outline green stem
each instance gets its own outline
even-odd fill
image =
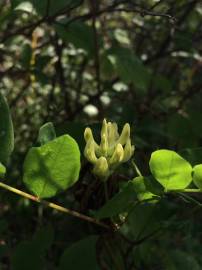
[[[174,190],[166,190],[166,193],[174,192],[178,192],[179,194],[179,192],[184,193],[202,193],[202,190],[200,189],[176,189]]]
[[[179,194],[184,198],[190,202],[191,202],[201,207],[202,205],[201,203],[192,197],[186,194],[184,194],[180,192],[177,193]]]
[[[142,176],[142,174],[139,169],[134,160],[132,160],[132,164],[138,176]]]
[[[54,209],[56,210],[67,214],[78,218],[98,225],[105,228],[106,229],[111,229],[109,226],[102,222],[98,220],[80,213],[69,209],[51,202],[44,200],[43,200],[28,193],[22,191],[18,189],[12,187],[1,182],[0,183],[0,187],[14,193],[19,195],[23,197],[41,204]]]

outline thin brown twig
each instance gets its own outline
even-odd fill
[[[52,208],[56,210],[67,214],[83,220],[88,222],[93,223],[102,227],[106,229],[111,230],[111,228],[106,224],[94,218],[85,215],[73,210],[71,210],[62,206],[56,204],[39,198],[35,196],[20,190],[5,184],[2,182],[0,182],[0,187],[7,190],[19,195],[23,197],[33,201],[41,204],[48,207]]]

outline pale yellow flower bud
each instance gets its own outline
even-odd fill
[[[127,141],[130,137],[130,125],[127,123],[126,123],[123,128],[122,132],[118,140],[118,144],[119,143],[123,145],[125,145]]]
[[[107,154],[108,146],[108,142],[106,134],[102,134],[101,138],[100,149],[102,155],[106,156]]]
[[[108,125],[108,138],[109,146],[113,146],[116,142],[118,138],[119,137],[117,124],[109,122]]]
[[[129,138],[124,148],[124,156],[122,162],[126,162],[130,159],[134,152],[134,146],[131,145],[131,141]]]
[[[88,161],[94,164],[95,163],[96,163],[98,159],[97,158],[95,154],[95,145],[93,140],[89,140],[86,145],[85,149],[84,150],[84,154]]]
[[[87,127],[84,132],[84,138],[87,144],[89,140],[90,141],[94,142],[95,153],[96,152],[98,151],[99,153],[99,147],[97,143],[95,142],[92,132],[91,128]]]
[[[124,126],[120,136],[118,132],[118,127],[116,123],[107,122],[105,118],[102,123],[101,134],[101,140],[99,146],[94,140],[92,132],[90,128],[86,128],[84,133],[84,137],[86,142],[86,146],[84,152],[84,154],[88,161],[94,164],[93,173],[100,177],[102,180],[106,180],[120,164],[129,160],[133,154],[134,150],[134,146],[131,145],[130,134],[130,126],[127,122]]]
[[[88,127],[87,127],[84,132],[84,138],[86,142],[86,144],[89,140],[93,139],[94,141],[93,133],[92,135],[92,130]]]
[[[119,163],[123,160],[124,155],[124,151],[122,146],[121,144],[117,144],[117,145],[113,154],[109,161],[110,166],[111,165],[115,165]]]
[[[109,173],[109,169],[107,161],[105,157],[100,157],[95,164],[93,171],[94,174],[98,176],[102,179],[104,180],[108,177]]]
[[[107,126],[108,128],[106,119],[104,119],[102,124],[101,135],[101,140],[104,134],[105,135],[107,139],[108,135],[107,137],[108,134],[107,133]]]

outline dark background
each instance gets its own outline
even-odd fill
[[[117,122],[121,126],[126,122],[130,123],[132,130],[132,140],[136,147],[135,159],[144,174],[149,174],[148,163],[151,152],[159,148],[173,149],[179,152],[184,149],[200,147],[202,140],[202,6],[201,0],[172,0],[162,1],[146,0],[142,1],[134,0],[104,0],[100,1],[94,0],[85,1],[79,0],[27,0],[0,0],[0,90],[7,97],[12,114],[15,132],[15,149],[10,162],[7,177],[8,184],[25,190],[21,180],[23,159],[30,146],[35,144],[40,126],[49,121],[54,123],[58,135],[68,133],[76,139],[82,152],[84,147],[83,132],[85,127],[90,125],[96,133],[103,119]],[[65,248],[88,234],[98,232],[87,224],[36,205],[22,198],[1,190],[0,197],[0,269],[56,269],[61,255]],[[163,219],[163,228],[157,236],[145,242],[132,251],[126,269],[182,269],[193,270],[202,268],[202,231],[201,227],[202,215],[200,209],[194,212],[194,204],[172,196],[163,201],[163,212],[169,212]],[[96,201],[94,197],[86,195],[87,187],[92,178],[83,159],[82,177],[75,187],[68,192],[57,196],[56,201],[64,206],[76,209],[86,213],[88,209],[98,208],[103,202],[98,196]],[[134,176],[129,163],[119,172],[129,179]],[[153,219],[144,221],[146,225],[152,224]],[[195,199],[202,202],[200,194]],[[111,195],[118,190],[116,186]],[[130,224],[131,229],[137,225]]]

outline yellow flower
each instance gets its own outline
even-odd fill
[[[93,173],[98,176],[105,181],[121,163],[126,162],[130,159],[134,152],[135,146],[131,145],[130,132],[130,126],[127,122],[124,126],[122,130],[121,135],[119,135],[118,130],[117,124],[115,123],[107,122],[104,118],[101,130],[101,141],[99,145],[95,142],[92,131],[88,126],[85,130],[84,137],[86,144],[84,154],[88,161],[93,164],[94,168],[93,169]]]

